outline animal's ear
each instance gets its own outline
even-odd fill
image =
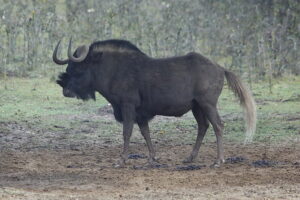
[[[74,56],[78,58],[79,57],[83,54],[85,54],[83,53],[87,50],[86,49],[85,45],[81,45],[83,46],[79,46],[74,53]]]

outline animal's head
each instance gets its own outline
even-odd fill
[[[68,59],[62,60],[58,59],[57,54],[58,49],[60,44],[60,40],[57,44],[53,53],[53,61],[59,65],[63,65],[67,64],[66,72],[59,75],[57,82],[63,89],[63,95],[66,97],[76,97],[83,100],[87,100],[91,98],[95,100],[95,91],[93,87],[93,75],[90,68],[88,61],[86,61],[89,51],[89,47],[86,45],[78,47],[74,53],[71,52],[72,39],[70,39],[68,50]]]

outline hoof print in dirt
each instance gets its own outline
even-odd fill
[[[148,157],[142,154],[129,154],[128,157],[128,159],[143,159]]]
[[[79,166],[73,165],[67,165],[66,168],[81,168]]]
[[[156,163],[158,164],[153,164],[149,165],[149,168],[156,169],[164,168],[168,168],[169,166],[166,164],[162,164]]]
[[[292,165],[296,168],[300,168],[300,162],[293,162]]]
[[[238,163],[245,162],[247,159],[243,157],[230,157],[226,159],[225,163],[228,163],[233,164]]]
[[[293,165],[298,166],[300,166],[300,162],[294,162]]]
[[[258,160],[251,163],[251,165],[255,167],[272,167],[278,164],[277,162],[265,160]]]
[[[177,166],[175,170],[180,171],[187,171],[198,170],[206,167],[206,165],[190,165],[186,166]]]
[[[141,170],[154,169],[159,169],[166,168],[170,167],[166,164],[161,164],[157,163],[159,164],[155,164],[140,166],[135,166],[134,164],[133,169],[137,170]]]
[[[134,165],[133,168],[135,170],[145,170],[147,168],[144,166],[138,166]]]

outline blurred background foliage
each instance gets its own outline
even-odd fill
[[[72,36],[76,45],[114,38],[126,39],[137,45],[140,49],[150,56],[155,57],[162,57],[186,54],[191,51],[196,51],[206,56],[238,74],[250,82],[260,79],[270,79],[288,74],[300,75],[300,0],[294,0],[182,0],[178,1],[146,0],[48,0],[0,0],[0,77],[15,76],[49,76],[61,71],[62,67],[55,65],[52,61],[52,52],[58,40],[64,38],[60,57],[65,58],[68,39]]]

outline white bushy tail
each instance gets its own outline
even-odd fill
[[[225,76],[227,80],[229,87],[239,99],[240,103],[240,105],[244,108],[246,127],[246,134],[245,143],[247,143],[252,142],[254,134],[255,134],[256,126],[256,105],[253,97],[252,96],[250,91],[235,74],[226,70],[225,71]]]

